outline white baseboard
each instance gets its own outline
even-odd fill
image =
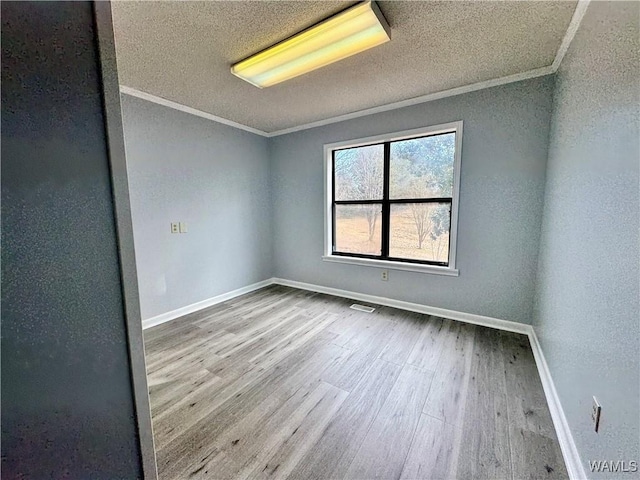
[[[217,296],[168,312],[142,321],[142,328],[145,329],[153,327],[188,314],[196,312],[239,296],[268,286],[274,283],[272,279],[267,279]]]
[[[217,296],[143,321],[143,329],[149,328],[262,288],[274,284],[342,297],[375,304],[431,315],[442,317],[491,328],[528,335],[529,339],[563,456],[571,480],[582,480],[587,478],[563,410],[542,350],[534,330],[531,325],[474,314],[451,310],[350,291],[295,281],[278,278],[271,278]]]
[[[585,471],[572,435],[552,378],[550,371],[547,364],[535,331],[533,328],[529,334],[530,342],[539,374],[545,394],[565,463],[570,479],[575,480],[582,480],[587,478]]]
[[[474,314],[451,310],[377,296],[306,283],[278,278],[272,278],[237,289],[151,318],[142,321],[143,330],[203,309],[270,285],[275,284],[367,302],[415,312],[447,318],[464,322],[527,335],[533,330],[530,325]]]
[[[343,297],[365,302],[388,306],[400,309],[447,318],[464,322],[527,335],[529,339],[559,442],[570,479],[575,480],[583,480],[587,478],[558,396],[549,370],[533,327],[529,325],[500,319],[397,300],[300,282],[277,278],[272,278],[273,283],[316,292]]]
[[[377,304],[420,313],[442,317],[469,323],[527,335],[532,329],[530,325],[479,315],[451,310],[377,296],[300,282],[277,278],[272,278],[273,283],[286,286],[353,299],[355,300]]]

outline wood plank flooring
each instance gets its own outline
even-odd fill
[[[159,475],[161,480],[186,479],[455,479],[553,479],[568,478],[528,339],[524,336],[376,305],[372,314],[350,310],[351,300],[279,286],[272,286],[144,331],[147,367]]]

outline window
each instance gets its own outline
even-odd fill
[[[326,161],[326,209],[325,260],[407,270],[458,275],[455,266],[455,252],[462,121],[451,124],[347,142],[325,145]]]

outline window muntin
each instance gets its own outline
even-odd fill
[[[409,260],[413,259],[441,264],[448,264],[449,251],[450,221],[450,209],[451,203],[444,202],[440,203],[397,203],[391,204],[390,215],[390,229],[389,256]]]
[[[380,256],[382,253],[381,217],[382,209],[382,203],[374,204],[342,205],[336,205],[334,222],[335,226],[335,249],[344,253],[362,254]]]
[[[390,142],[390,199],[452,197],[454,177],[453,173],[455,160],[455,132],[447,133],[399,141]]]
[[[382,144],[338,150],[334,151],[335,190],[335,199],[344,201],[355,200],[382,200],[383,193],[384,149]]]
[[[383,141],[361,146],[331,149],[332,196],[331,200],[332,240],[331,255],[434,265],[444,267],[450,267],[451,239],[451,227],[457,151],[460,146],[456,142],[457,128],[452,130],[397,140]]]

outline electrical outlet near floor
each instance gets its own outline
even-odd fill
[[[175,222],[176,223],[172,222],[171,225],[171,233],[179,233],[180,231],[179,227],[179,223]]]
[[[381,275],[381,280],[384,281],[388,281],[388,270],[382,270]]]
[[[598,432],[601,412],[601,406],[597,400],[595,396],[594,395],[593,400],[591,416],[592,422],[594,425],[595,432]]]

